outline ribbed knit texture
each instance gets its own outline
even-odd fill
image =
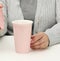
[[[55,18],[55,8],[56,10],[55,5],[55,0],[37,0],[37,7],[35,19],[35,23],[34,27],[35,25],[34,32],[34,33],[39,32],[45,31],[47,29],[51,27],[56,23]]]
[[[49,43],[50,46],[53,45],[60,43],[60,0],[36,0],[38,1],[37,4],[37,9],[35,18],[34,29],[34,34],[39,32],[43,32],[47,34],[49,38],[50,44]],[[56,25],[56,23],[57,23],[57,24]]]

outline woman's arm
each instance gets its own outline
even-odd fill
[[[5,34],[7,31],[7,13],[5,0],[0,0],[0,2],[3,6],[3,10],[4,20],[4,29],[0,30],[0,37],[4,35],[5,35]]]
[[[50,29],[46,30],[46,32],[44,32],[48,35],[50,42],[49,46],[50,45],[54,45],[58,43],[60,43],[60,23],[58,23]]]
[[[50,40],[50,45],[54,45],[58,43],[60,43],[60,0],[56,0],[56,18],[57,24],[55,25],[50,29],[46,30],[46,32],[45,32],[48,36]]]
[[[31,38],[32,38],[31,44],[31,48],[34,49],[40,49],[47,48],[49,44],[50,46],[53,45],[60,43],[60,0],[56,0],[56,20],[57,24],[56,24],[51,28],[46,30],[46,32],[40,32],[34,35],[33,34]]]

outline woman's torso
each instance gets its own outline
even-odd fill
[[[34,32],[39,32],[39,31],[43,31],[55,24],[55,14],[56,13],[55,10],[56,10],[56,7],[55,7],[55,0],[33,0],[33,1],[31,0],[32,2],[30,2],[30,4],[27,4],[27,2],[25,2],[25,3],[23,2],[23,0],[21,2],[19,0],[7,0],[7,3],[8,3],[8,18],[9,20],[8,20],[8,25],[9,27],[8,28],[9,28],[9,30],[12,30],[12,21],[17,20],[17,19],[22,19],[20,18],[21,15],[19,14],[22,13],[19,10],[22,8],[22,11],[25,18],[27,19],[33,19],[34,18],[34,15],[36,20],[34,21]],[[32,4],[33,1],[35,1],[34,3],[36,4]],[[28,16],[32,16],[28,18]],[[20,5],[21,5],[21,8],[20,8]],[[28,9],[30,7],[31,9]],[[35,16],[35,13],[36,13],[36,16]],[[24,3],[25,5],[22,4]],[[39,1],[39,3],[37,1]],[[30,6],[32,6],[31,8]],[[30,12],[29,14],[28,12]],[[28,6],[26,7],[26,6]],[[37,7],[37,6],[39,6]],[[29,11],[29,10],[31,10]],[[34,11],[36,11],[34,12]],[[25,1],[25,0],[24,1]],[[27,1],[27,0],[26,0]],[[30,0],[29,1],[30,1]],[[21,3],[21,4],[20,3]],[[38,3],[38,4],[37,4]],[[37,5],[37,6],[36,6]],[[24,6],[25,6],[25,7]],[[36,6],[36,7],[35,7]]]

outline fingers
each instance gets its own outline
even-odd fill
[[[40,45],[33,46],[30,48],[35,49],[41,49],[42,46],[40,46],[44,44],[44,42]]]
[[[35,49],[37,49],[35,50],[40,49],[40,46],[38,45],[36,46],[30,48]]]
[[[39,40],[32,44],[31,43],[31,48],[34,49],[42,49],[47,48],[48,44],[48,42],[46,38],[44,36],[43,38]]]
[[[38,40],[34,43],[31,44],[31,46],[36,46],[42,44],[44,42],[43,38],[42,40]]]
[[[40,49],[44,49],[48,47],[48,43],[45,42],[40,45]]]
[[[43,49],[47,48],[47,44],[44,42],[39,45],[33,46],[32,49]]]
[[[42,49],[47,48],[49,43],[48,40],[49,40],[47,35],[43,33],[37,33],[39,34],[32,35],[32,39],[31,46],[32,49]]]
[[[32,35],[31,39],[32,38],[31,44],[32,43],[34,43],[38,40],[42,38],[42,35],[35,34],[37,35]]]

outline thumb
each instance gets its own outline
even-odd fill
[[[33,38],[37,35],[31,35],[31,38]]]

